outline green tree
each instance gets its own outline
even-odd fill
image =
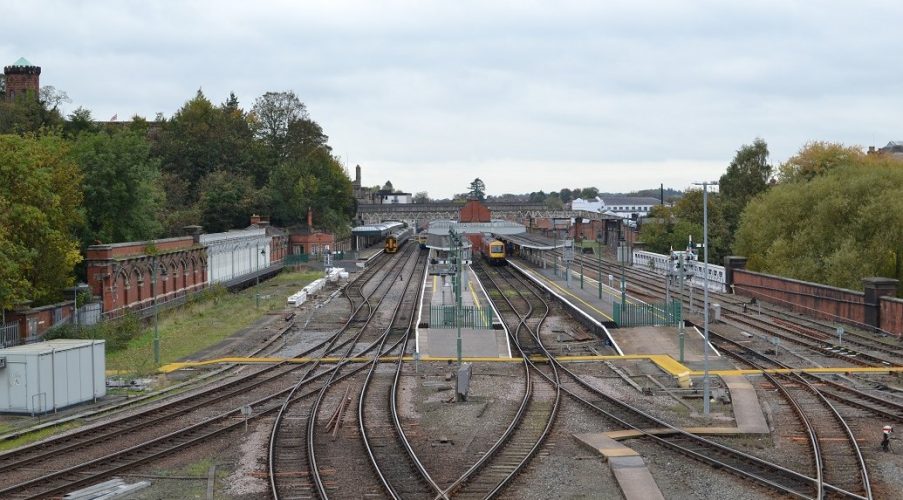
[[[73,112],[68,115],[68,120],[65,122],[63,127],[64,133],[67,137],[76,137],[83,132],[95,132],[97,128],[90,111],[82,107],[78,107]]]
[[[807,181],[782,183],[752,201],[741,219],[735,246],[738,254],[748,256],[750,269],[847,288],[862,289],[861,278],[871,276],[903,278],[903,162],[889,158],[863,156],[848,164],[833,167]]]
[[[255,100],[252,110],[252,119],[256,136],[263,141],[269,153],[269,157],[275,162],[283,161],[288,155],[288,138],[291,126],[299,120],[305,120],[309,118],[306,107],[291,90],[286,92],[267,92]]]
[[[420,204],[430,203],[430,199],[427,191],[422,191],[416,193],[413,198],[413,203]]]
[[[90,245],[96,241],[111,243],[149,239],[157,237],[161,234],[162,227],[158,219],[164,203],[164,198],[158,160],[150,155],[150,146],[143,137],[127,129],[120,129],[111,133],[82,133],[72,147],[72,156],[84,173],[83,190],[84,195],[85,221],[81,239],[84,245]]]
[[[262,193],[255,188],[251,178],[228,172],[219,171],[210,174],[201,181],[199,208],[201,212],[201,223],[206,232],[220,232],[248,226],[250,215],[255,212],[263,212],[266,205],[262,198]]]
[[[259,164],[251,129],[243,112],[238,107],[234,95],[220,107],[216,107],[199,90],[194,98],[186,102],[164,126],[158,145],[158,151],[161,158],[163,172],[175,174],[188,188],[188,203],[193,204],[198,199],[198,183],[203,177],[217,170],[224,170],[243,175],[252,175],[260,185],[266,182],[267,173],[257,171]]]
[[[725,243],[729,246],[732,242],[733,235],[737,229],[741,215],[748,202],[760,193],[766,191],[772,178],[773,168],[768,162],[769,151],[766,142],[760,138],[756,138],[752,145],[743,145],[737,152],[734,158],[719,181],[719,190],[723,203],[723,211],[728,233],[728,239]]]
[[[590,200],[596,198],[599,194],[598,188],[593,187],[583,188],[580,193],[579,197],[585,200]]]
[[[36,305],[50,303],[59,297],[62,288],[72,283],[72,269],[81,259],[78,242],[72,235],[81,221],[81,173],[69,154],[67,143],[58,135],[28,136],[0,135],[0,178],[5,179],[0,185],[0,208],[3,214],[3,223],[0,232],[0,265],[10,267],[0,272],[0,287],[2,306],[8,307],[22,300],[33,300]]]
[[[8,101],[4,99],[0,100],[0,134],[23,134],[37,132],[43,129],[51,129],[59,126],[64,122],[57,108],[30,93],[15,95],[15,99]]]
[[[353,217],[354,201],[351,181],[338,161],[325,149],[316,149],[304,157],[287,161],[276,168],[270,178],[269,190],[274,220],[283,225],[289,225],[306,221],[308,208],[312,209],[315,225],[335,232],[343,230]]]
[[[485,200],[485,183],[479,178],[477,178],[472,181],[470,185],[469,196],[472,199],[480,200],[481,201]]]

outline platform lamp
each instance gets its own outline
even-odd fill
[[[704,375],[703,379],[704,389],[703,393],[704,403],[704,415],[708,416],[710,412],[709,356],[709,303],[708,294],[709,290],[708,281],[708,236],[707,195],[709,186],[717,186],[718,182],[708,182],[694,183],[694,185],[703,185],[704,231],[704,239],[703,243],[704,257]]]
[[[255,272],[256,276],[255,290],[256,304],[255,308],[259,309],[260,298],[259,289],[259,256],[256,259],[256,268]],[[266,247],[265,247],[259,251],[259,255],[266,257]],[[257,249],[259,249],[259,242],[255,244],[255,254],[257,253]]]
[[[161,358],[160,347],[160,338],[158,326],[158,306],[156,290],[156,284],[158,273],[158,267],[160,276],[164,277],[167,276],[166,268],[160,264],[158,258],[154,256],[152,271],[152,279],[151,283],[152,287],[154,314],[154,324],[153,347],[155,365],[159,367]]]

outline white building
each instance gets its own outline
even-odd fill
[[[270,246],[271,238],[267,236],[265,228],[256,228],[200,235],[200,244],[207,246],[208,264],[208,282],[212,284],[227,281],[267,268],[270,263]]]
[[[375,202],[381,204],[411,204],[413,201],[413,197],[411,193],[379,191],[375,195]]]
[[[660,200],[652,197],[639,197],[611,196],[603,198],[599,197],[594,199],[586,200],[579,198],[572,201],[571,205],[571,209],[599,213],[599,212],[624,218],[630,218],[635,214],[639,217],[646,217],[654,206],[660,205]]]

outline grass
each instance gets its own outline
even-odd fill
[[[35,442],[43,439],[49,436],[60,433],[73,428],[81,426],[81,422],[71,421],[36,431],[19,437],[0,442],[0,451],[4,451],[9,450]]]
[[[285,297],[298,290],[308,283],[322,276],[320,271],[282,273],[272,279],[260,284],[259,294],[270,298],[260,300],[260,309],[256,308],[256,291],[254,286],[237,293],[226,293],[214,294],[208,299],[191,303],[177,309],[160,314],[158,320],[161,350],[161,363],[166,364],[191,355],[216,344],[252,324],[270,311],[283,309]],[[107,352],[107,369],[141,376],[153,373],[155,369],[153,357],[153,322],[135,338],[129,341],[125,349]]]

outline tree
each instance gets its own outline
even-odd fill
[[[201,180],[199,208],[201,212],[201,223],[206,232],[221,232],[247,226],[251,213],[261,212],[267,207],[262,192],[255,189],[251,178],[230,172],[218,171],[210,174]]]
[[[422,191],[416,193],[413,198],[413,203],[418,204],[425,204],[431,202],[427,191]]]
[[[480,200],[481,201],[485,200],[485,184],[479,177],[473,180],[470,185],[469,196],[472,199]]]
[[[289,124],[286,139],[286,158],[299,159],[309,154],[316,149],[323,149],[328,152],[331,152],[331,148],[327,143],[328,137],[317,122],[306,118],[301,118]]]
[[[30,93],[15,95],[15,99],[8,101],[4,99],[0,100],[0,134],[6,134],[10,133],[21,134],[38,132],[43,128],[49,129],[59,126],[63,121],[62,117],[56,107],[51,107],[45,102]]]
[[[4,215],[0,238],[0,285],[2,307],[9,307],[24,300],[33,300],[36,305],[50,303],[59,297],[62,288],[72,283],[72,270],[81,259],[77,240],[72,236],[81,221],[81,174],[77,166],[71,159],[66,142],[58,135],[28,136],[1,135],[0,140],[0,178],[5,180],[0,185],[0,211]]]
[[[354,200],[351,182],[338,161],[325,149],[317,149],[302,158],[289,160],[278,166],[273,172],[270,179],[269,190],[272,203],[274,220],[284,226],[302,222],[306,219],[308,208],[312,209],[315,225],[336,232],[343,230],[354,215]]]
[[[903,162],[894,159],[861,155],[846,165],[834,166],[813,177],[807,182],[789,182],[779,184],[751,202],[742,217],[736,240],[735,250],[738,254],[747,256],[750,269],[847,288],[862,289],[861,277],[873,276],[903,278]]]
[[[198,183],[203,177],[217,170],[224,170],[243,175],[251,175],[260,186],[266,183],[268,172],[260,162],[257,147],[254,143],[252,132],[245,115],[238,107],[234,95],[220,107],[214,106],[199,89],[194,98],[186,102],[164,126],[158,146],[162,170],[177,175],[188,187],[188,203],[195,203],[198,197]]]
[[[579,197],[585,200],[589,200],[594,199],[599,195],[598,189],[594,187],[587,188],[583,188],[580,193]]]
[[[252,111],[255,135],[264,142],[270,153],[270,158],[277,162],[287,158],[287,138],[291,125],[297,121],[309,118],[306,107],[291,90],[286,92],[267,92],[255,100]]]
[[[72,138],[76,137],[83,132],[95,132],[97,129],[90,111],[82,107],[78,107],[73,112],[68,115],[68,119],[64,124],[64,128],[63,129],[66,136]]]
[[[394,188],[393,184],[389,181],[387,180],[380,190],[385,191],[390,193],[394,192]]]
[[[803,182],[811,180],[816,176],[824,174],[837,167],[861,163],[864,155],[858,148],[845,146],[841,144],[818,141],[810,141],[798,153],[779,166],[779,178],[781,182]]]
[[[750,200],[757,195],[767,190],[772,176],[773,168],[768,162],[769,153],[766,142],[760,138],[756,138],[752,145],[743,145],[737,152],[733,160],[719,180],[719,189],[723,202],[724,217],[727,225],[729,239],[726,243],[730,245],[733,235],[737,229],[741,214]]]
[[[87,246],[95,242],[114,243],[155,238],[161,234],[162,227],[158,219],[164,203],[164,198],[158,159],[151,157],[150,147],[144,137],[126,129],[119,129],[112,133],[82,133],[72,146],[72,156],[84,174],[83,188],[85,212],[85,224],[81,233],[83,245]]]

